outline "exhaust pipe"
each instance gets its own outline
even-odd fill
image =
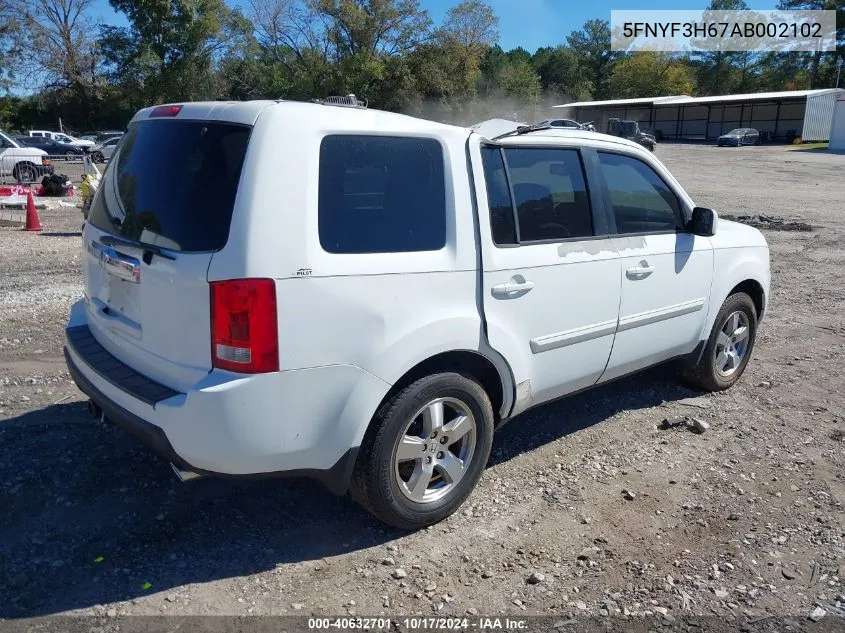
[[[202,475],[193,471],[187,470],[183,470],[176,466],[175,464],[171,463],[171,467],[179,480],[184,483],[185,482],[201,478],[203,477]]]
[[[102,408],[93,401],[89,399],[87,405],[87,410],[90,416],[95,419],[101,421],[105,421],[105,417]]]

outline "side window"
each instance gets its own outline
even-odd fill
[[[647,164],[633,157],[603,152],[598,152],[601,169],[609,191],[618,234],[662,232],[674,232],[683,226],[680,204],[677,197],[655,171]]]
[[[504,150],[518,218],[520,242],[555,240],[593,236],[593,231],[591,211],[582,167],[578,151],[569,149],[543,149],[512,148]]]
[[[441,144],[434,139],[349,135],[331,135],[323,139],[320,150],[318,221],[320,244],[329,253],[376,253],[430,251],[442,249],[446,241],[446,205],[444,159]]]
[[[494,243],[501,245],[511,245],[517,243],[514,215],[514,211],[501,150],[494,147],[483,147],[481,151],[485,177],[490,215],[491,230]]]

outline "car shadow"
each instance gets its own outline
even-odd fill
[[[77,232],[45,232],[39,233],[43,237],[81,237],[83,232],[79,231]]]
[[[120,429],[90,419],[83,402],[49,406],[0,422],[0,516],[0,585],[6,589],[0,604],[0,618],[35,617],[119,601],[190,584],[249,575],[270,570],[281,564],[306,562],[370,548],[401,537],[404,533],[384,526],[344,497],[334,496],[314,482],[298,480],[232,481],[208,478],[179,484],[166,461],[153,454]],[[666,370],[658,369],[531,410],[508,423],[495,438],[490,464],[497,464],[606,419],[619,411],[647,407],[691,394],[665,375]]]
[[[670,362],[581,392],[535,408],[508,421],[497,433],[494,440],[488,467],[504,462],[566,436],[605,421],[621,411],[630,411],[658,406],[665,402],[670,402],[700,394],[677,380],[677,372]]]

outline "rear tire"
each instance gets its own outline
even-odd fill
[[[686,382],[704,391],[718,391],[728,389],[736,383],[744,372],[751,356],[756,338],[757,316],[755,304],[749,295],[740,292],[729,296],[723,304],[716,318],[704,350],[697,362],[687,361],[682,368],[682,375]]]
[[[400,529],[415,530],[432,525],[448,517],[460,507],[475,487],[485,468],[491,447],[494,427],[494,415],[489,397],[478,383],[463,375],[451,372],[431,375],[418,380],[393,395],[376,413],[362,445],[350,488],[353,499],[382,521]]]

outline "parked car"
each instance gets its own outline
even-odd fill
[[[10,176],[19,183],[30,184],[35,182],[42,177],[53,173],[53,168],[45,151],[31,147],[23,146],[8,134],[0,129],[0,178],[6,179]]]
[[[769,249],[760,231],[718,218],[714,211],[696,205],[659,159],[632,141],[579,131],[517,128],[492,139],[467,129],[359,107],[264,101],[157,106],[139,111],[130,122],[120,158],[106,169],[83,230],[85,298],[72,305],[66,331],[66,365],[96,415],[124,427],[172,462],[179,477],[292,475],[318,478],[336,493],[347,492],[386,523],[410,530],[430,525],[455,512],[485,471],[495,428],[532,407],[671,359],[679,359],[686,379],[705,391],[728,389],[748,365],[770,287]]]
[[[103,163],[110,160],[121,137],[113,137],[91,148],[90,153],[91,159],[96,163]]]
[[[30,137],[48,138],[54,141],[83,148],[91,147],[95,144],[93,141],[80,139],[71,136],[60,132],[54,132],[39,130],[32,130],[28,133]]]
[[[754,145],[759,144],[760,140],[760,134],[758,130],[753,128],[737,128],[717,138],[717,146],[731,146]]]
[[[630,140],[648,149],[653,152],[657,143],[655,136],[641,130],[637,121],[629,120],[623,120],[616,118],[609,118],[607,133],[611,135],[616,136]]]
[[[559,128],[565,128],[589,130],[594,131],[594,128],[591,123],[580,123],[574,120],[566,119],[548,119],[536,125],[541,126],[545,126]]]
[[[122,131],[114,130],[112,131],[101,131],[96,133],[97,139],[97,143],[101,143],[109,139],[118,137],[122,137],[125,133]]]
[[[67,158],[72,158],[81,156],[85,154],[85,150],[81,147],[53,140],[47,137],[19,136],[16,138],[21,145],[38,148],[44,150],[48,155],[57,156],[64,156]]]

